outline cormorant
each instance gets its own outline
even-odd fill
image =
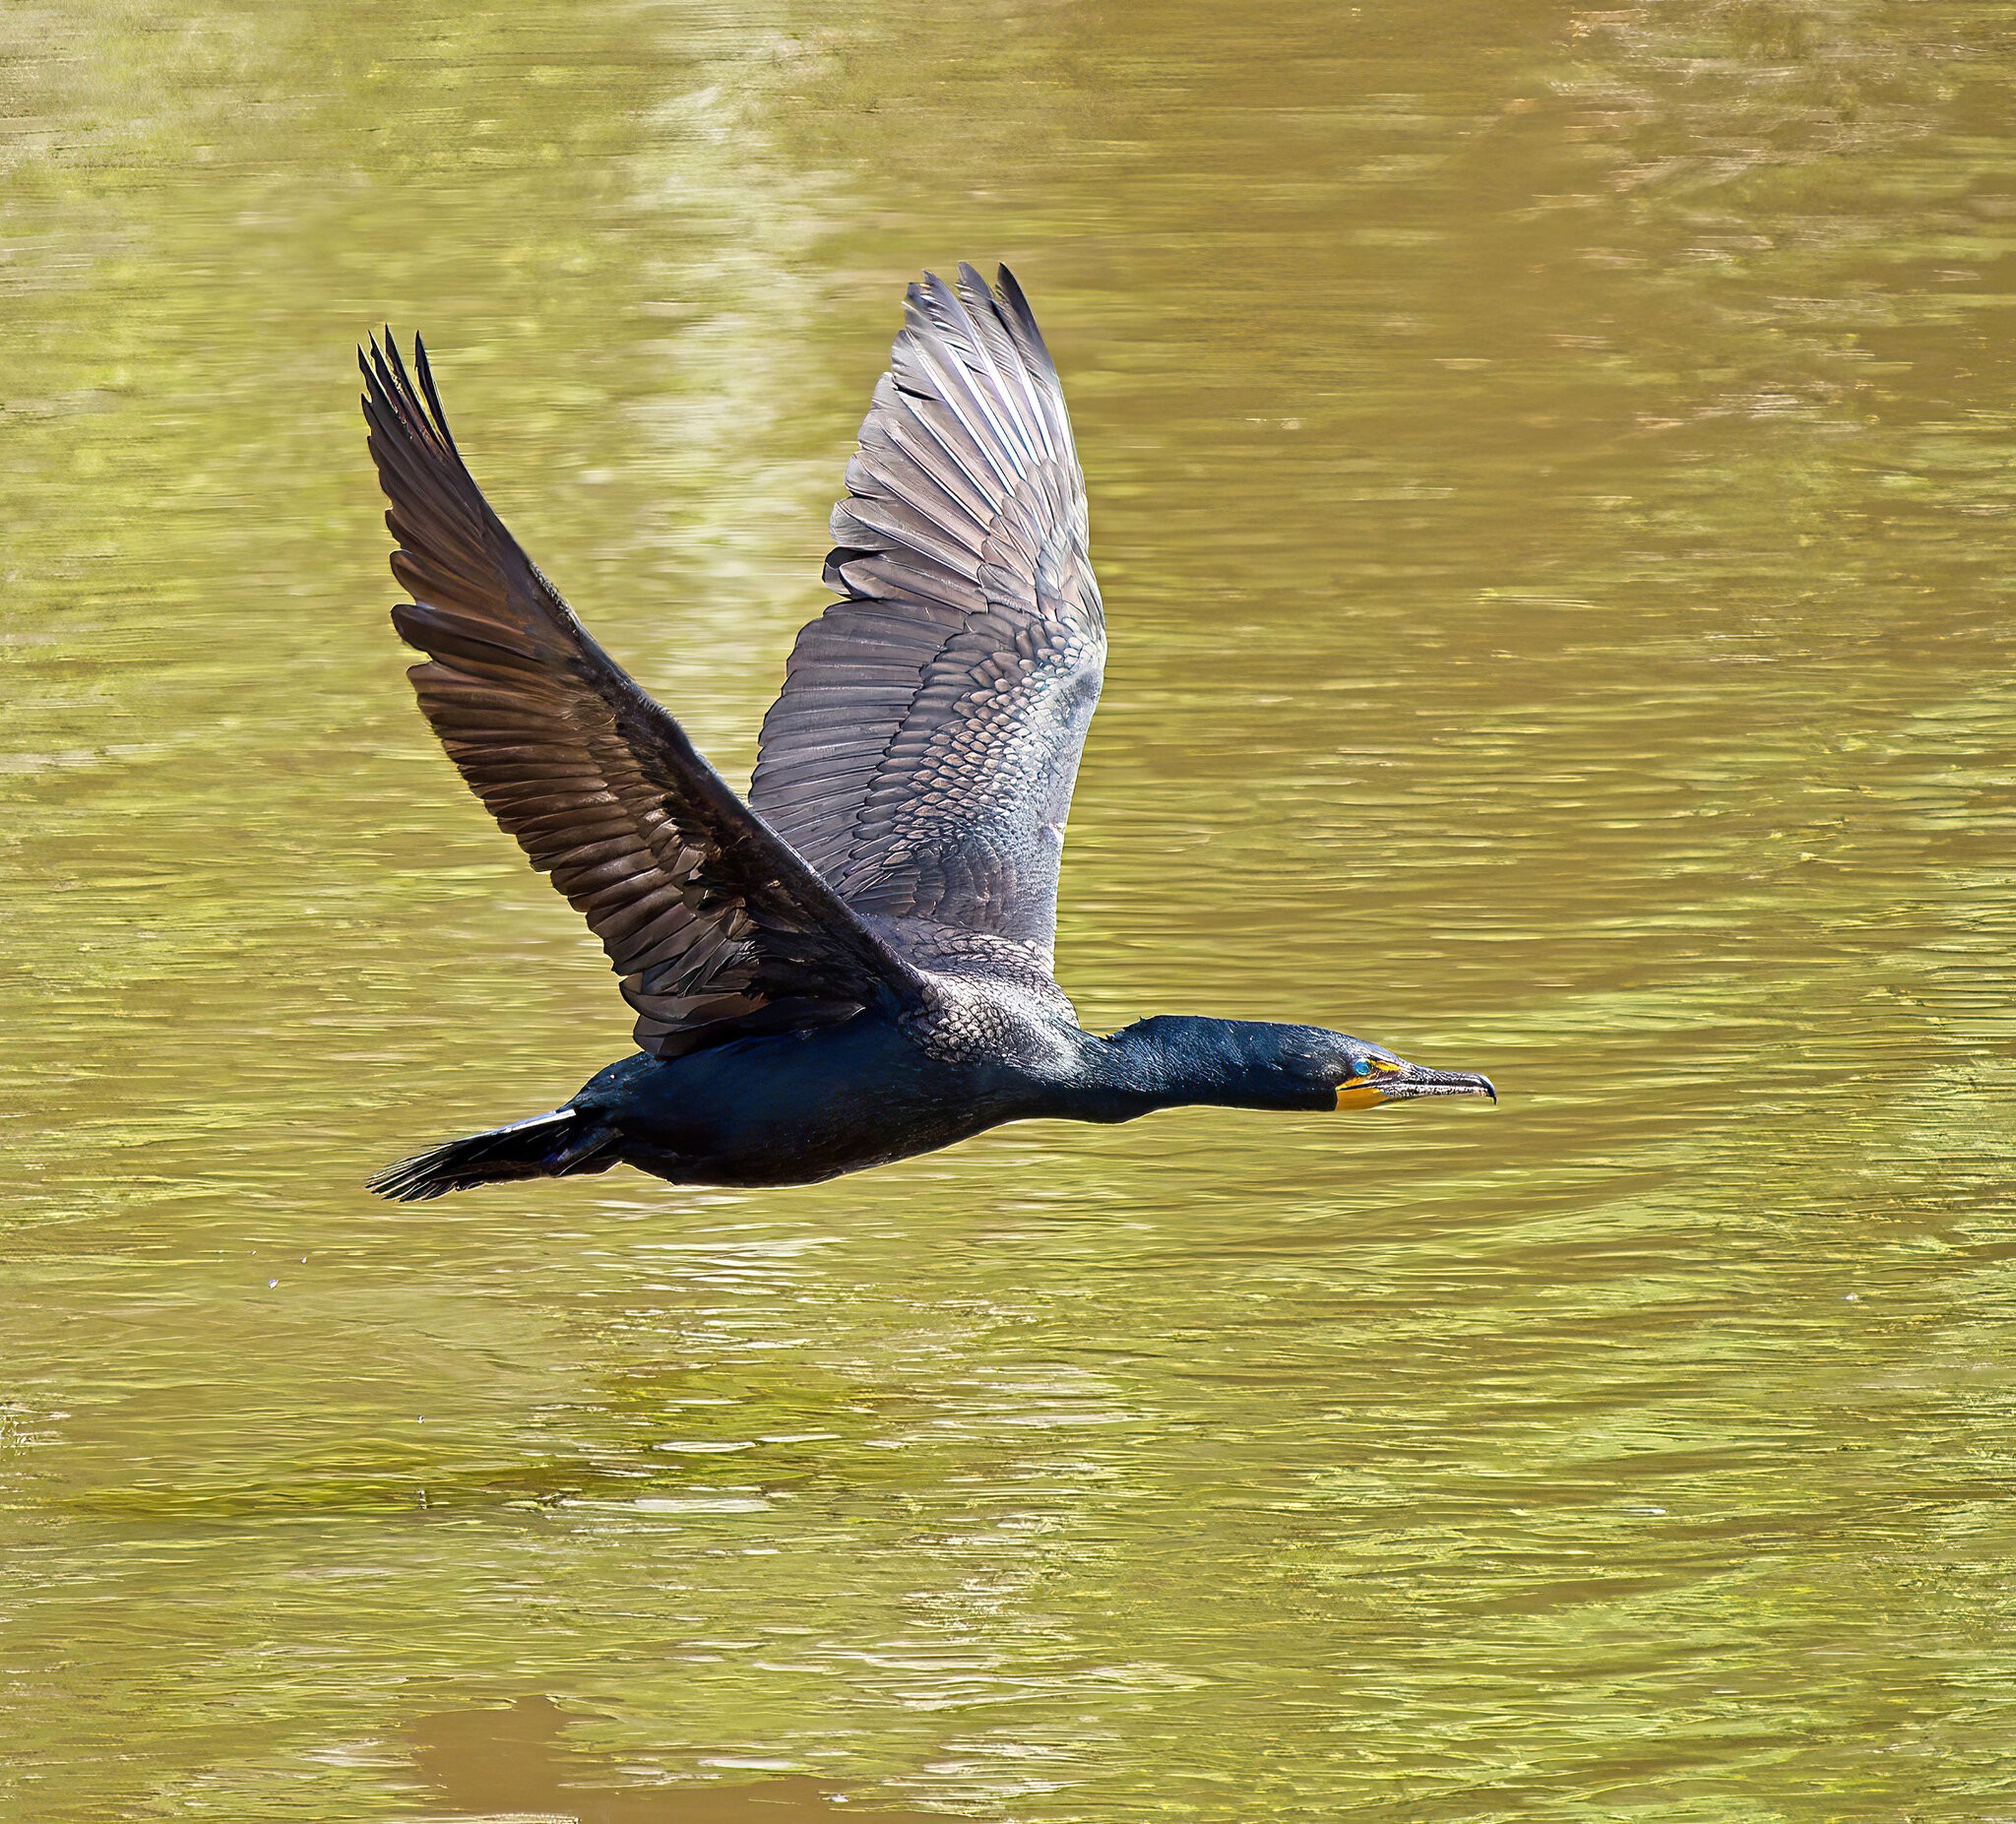
[[[931,274],[909,287],[906,318],[848,467],[823,579],[840,598],[799,634],[780,697],[767,714],[746,803],[584,628],[484,500],[453,442],[423,347],[415,341],[416,390],[391,338],[360,354],[370,448],[389,506],[393,573],[411,598],[391,611],[401,637],[427,657],[410,671],[422,710],[471,787],[601,938],[636,1017],[636,1053],[603,1069],[561,1108],[436,1148],[378,1173],[371,1188],[412,1201],[486,1182],[598,1172],[623,1162],[671,1181],[751,1186],[810,1182],[935,1149],[1011,1120],[1048,1116],[1116,1123],[1179,1103],[1313,1111],[1495,1092],[1484,1076],[1425,1069],[1358,1038],[1318,1028],[1163,1015],[1103,1037],[1085,1033],[1052,975],[1054,901],[1067,806],[1102,679],[1105,628],[1088,554],[1086,498],[1057,372],[1020,286],[1004,266],[996,289],[963,264],[956,289]]]

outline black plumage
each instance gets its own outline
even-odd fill
[[[1084,1033],[1051,973],[1055,895],[1068,803],[1102,677],[1105,625],[1089,559],[1085,493],[1057,373],[1021,289],[1004,267],[996,290],[963,265],[956,289],[930,275],[909,290],[906,320],[850,462],[824,576],[841,598],[801,633],[763,733],[747,804],[736,797],[664,712],[596,643],[488,507],[454,445],[423,347],[410,375],[390,338],[361,356],[370,450],[390,503],[394,574],[412,598],[392,612],[400,636],[428,657],[410,671],[423,711],[471,787],[597,931],[621,977],[640,1052],[600,1073],[560,1110],[446,1145],[372,1180],[386,1195],[420,1199],[480,1182],[599,1170],[622,1161],[677,1181],[779,1183],[815,1179],[940,1146],[1005,1120],[1044,1115],[1114,1121],[1186,1101],[1294,1109],[1492,1091],[1480,1076],[1427,1071],[1339,1033],[1235,1022],[1154,1019],[1104,1038]]]

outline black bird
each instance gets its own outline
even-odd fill
[[[1370,1042],[1313,1027],[1157,1016],[1105,1037],[1084,1033],[1052,974],[1054,904],[1067,805],[1101,682],[1106,637],[1087,548],[1086,500],[1057,372],[1019,285],[1004,267],[996,290],[965,265],[956,289],[930,275],[909,288],[906,320],[850,459],[823,577],[841,598],[799,634],[780,698],[768,713],[746,804],[585,629],[485,502],[452,440],[423,347],[415,342],[416,390],[391,338],[361,356],[370,448],[390,509],[394,575],[412,599],[392,610],[397,632],[427,659],[410,670],[422,710],[471,787],[599,935],[635,1013],[637,1053],[605,1068],[559,1109],[441,1146],[370,1180],[385,1196],[413,1201],[486,1182],[598,1172],[623,1162],[671,1181],[757,1186],[814,1181],[948,1145],[1009,1120],[1050,1116],[1115,1123],[1179,1103],[1312,1111],[1494,1092],[1484,1076],[1420,1068]]]

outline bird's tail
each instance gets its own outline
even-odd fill
[[[396,1201],[422,1201],[484,1183],[603,1171],[618,1162],[607,1152],[617,1135],[597,1116],[569,1106],[450,1142],[385,1168],[367,1180],[368,1188]]]

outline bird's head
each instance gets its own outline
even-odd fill
[[[1325,1029],[1286,1026],[1260,1026],[1247,1040],[1257,1080],[1276,1083],[1291,1107],[1347,1110],[1370,1109],[1387,1103],[1435,1097],[1480,1097],[1495,1101],[1495,1090],[1488,1078],[1476,1073],[1435,1069],[1414,1063],[1377,1044]]]
[[[1344,1034],[1314,1027],[1165,1016],[1146,1020],[1113,1037],[1120,1049],[1135,1053],[1178,1094],[1167,1099],[1289,1110],[1353,1110],[1434,1097],[1480,1097],[1496,1101],[1493,1084],[1480,1074],[1435,1069],[1414,1063],[1381,1046]]]

